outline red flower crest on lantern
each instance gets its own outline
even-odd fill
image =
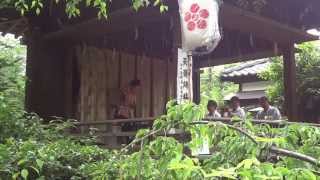
[[[192,31],[196,29],[196,28],[201,29],[206,29],[207,27],[207,22],[206,20],[209,16],[209,11],[206,9],[200,9],[200,7],[197,3],[193,3],[190,7],[190,8],[189,12],[186,12],[184,18],[184,20],[187,24],[187,29],[190,31]]]

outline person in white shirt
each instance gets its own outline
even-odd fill
[[[245,119],[246,115],[244,109],[243,110],[240,106],[240,99],[236,96],[235,96],[231,98],[231,104],[232,110],[231,108],[230,116],[231,118],[236,117],[240,118],[241,119]]]
[[[259,103],[263,110],[259,111],[256,117],[256,119],[261,120],[280,120],[281,118],[281,114],[279,110],[275,107],[271,106],[267,97],[262,97],[259,99]]]
[[[213,100],[209,100],[207,106],[208,113],[206,117],[209,118],[220,118],[221,116],[220,114],[217,110],[217,102]]]

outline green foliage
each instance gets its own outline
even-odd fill
[[[238,91],[239,86],[229,82],[223,82],[220,80],[220,76],[223,69],[223,67],[213,67],[209,68],[203,69],[203,73],[201,75],[201,88],[200,86],[201,94],[201,104],[206,105],[209,99],[210,100],[216,100],[219,105],[223,105],[224,103],[224,97],[232,93],[234,93]]]
[[[53,0],[51,2],[44,0],[2,0],[0,3],[0,9],[7,8],[15,8],[21,12],[21,15],[25,15],[27,13],[34,13],[39,15],[44,8],[49,8],[45,6],[52,6],[52,2],[57,4],[62,3],[64,4],[66,14],[70,17],[76,17],[81,15],[80,7],[84,7],[82,6],[85,5],[85,7],[94,8],[98,10],[97,15],[99,18],[108,16],[109,11],[112,1],[104,0]],[[257,13],[261,13],[262,9],[267,5],[267,0],[225,0],[244,9],[253,11]],[[148,7],[151,3],[151,5],[159,7],[160,12],[168,11],[168,6],[166,6],[162,0],[131,0],[131,4],[134,9],[137,10],[143,7]]]
[[[15,100],[11,99],[5,102],[9,103],[21,106],[21,103],[23,103],[24,75],[24,69],[26,49],[25,46],[20,45],[19,39],[14,39],[12,36],[8,35],[6,36],[0,36],[0,97],[1,101],[0,102],[4,102],[7,97],[16,97]]]
[[[97,15],[100,19],[102,17],[107,18],[111,4],[113,2],[106,0],[53,0],[54,3],[59,4],[64,4],[66,14],[70,17],[77,17],[81,15],[81,7],[85,6],[85,7],[97,9]],[[51,2],[44,0],[2,0],[0,3],[0,9],[5,8],[15,8],[21,12],[21,15],[25,15],[27,13],[34,13],[39,15],[44,8],[49,8],[45,6],[52,6]],[[140,9],[140,8],[149,6],[151,4],[155,6],[159,7],[160,12],[164,12],[168,10],[168,7],[160,0],[151,1],[149,0],[132,0],[131,3],[133,8],[136,10]]]
[[[284,126],[280,128],[272,128],[267,125],[254,125],[248,120],[239,122],[232,126],[217,122],[212,122],[206,125],[197,124],[204,115],[204,107],[188,103],[177,105],[173,102],[169,102],[167,106],[167,113],[155,121],[152,130],[141,130],[132,144],[121,150],[108,150],[92,145],[92,141],[85,141],[65,134],[65,129],[72,127],[72,123],[56,121],[45,125],[41,123],[41,119],[35,116],[28,119],[22,117],[17,122],[10,121],[6,123],[19,124],[25,129],[19,129],[24,136],[11,137],[1,134],[3,140],[0,145],[0,177],[7,179],[142,179],[179,179],[217,179],[222,178],[235,179],[239,178],[244,179],[318,179],[312,171],[319,171],[319,167],[297,159],[276,156],[268,151],[268,147],[274,145],[314,157],[320,157],[320,128],[298,125]],[[192,156],[189,152],[200,148],[207,141],[213,153],[209,159],[202,161],[196,156]],[[172,137],[169,132],[172,128],[179,129],[191,135],[189,140],[180,141]],[[241,129],[247,132],[251,138],[237,130]],[[134,144],[138,145],[138,151],[131,150]],[[11,126],[12,131],[17,127]],[[34,123],[29,124],[30,120]]]
[[[272,62],[271,64],[266,71],[265,71],[258,75],[265,80],[267,80],[272,82],[272,84],[268,86],[267,91],[267,95],[269,99],[279,105],[280,105],[283,98],[284,88],[283,81],[284,83],[283,70],[283,63],[282,58],[278,57],[274,57],[276,58],[272,58]]]
[[[114,153],[101,149],[96,146],[84,145],[76,141],[69,138],[67,138],[49,142],[38,141],[31,139],[24,141],[20,141],[13,139],[8,139],[6,143],[2,144],[1,143],[0,154],[10,155],[6,157],[2,155],[0,162],[0,176],[6,179],[23,177],[22,178],[28,177],[28,179],[34,179],[44,177],[47,179],[69,179],[72,177],[86,177],[79,170],[88,165],[101,160],[110,159]],[[53,133],[49,136],[55,136]]]
[[[312,43],[306,43],[301,45],[300,44],[299,48],[301,51],[297,57],[297,61],[298,65],[297,67],[298,81],[298,91],[301,95],[305,94],[320,95],[320,79],[319,75],[320,71],[320,54],[319,52],[320,48],[314,44]]]
[[[318,96],[320,95],[320,79],[319,75],[320,71],[320,58],[319,47],[312,43],[304,43],[298,47],[300,51],[299,52],[296,57],[297,67],[297,84],[298,88],[297,90],[299,97],[304,98],[309,95],[313,95]],[[271,86],[268,87],[267,93],[269,97],[272,101],[280,103],[282,101],[284,93],[283,76],[283,63],[282,58],[278,57],[273,59],[271,66],[264,72],[260,76],[266,80],[268,80],[272,82]]]
[[[3,142],[4,138],[11,137],[24,136],[21,130],[25,128],[18,123],[10,123],[15,121],[21,117],[23,113],[24,99],[24,82],[25,84],[24,76],[25,52],[25,47],[20,45],[18,39],[15,39],[11,36],[0,36],[0,125],[1,123],[0,130],[2,134],[0,137],[0,142]]]

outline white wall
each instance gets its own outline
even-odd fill
[[[265,90],[270,83],[269,81],[259,81],[257,82],[253,82],[243,83],[242,86],[242,91],[250,91]]]

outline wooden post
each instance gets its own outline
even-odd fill
[[[181,48],[181,29],[179,13],[178,12],[173,14],[170,20],[173,26],[172,29],[173,42],[172,53],[172,58],[176,67],[176,73],[177,71],[176,77],[177,81],[176,82],[176,88],[175,97],[178,99],[181,92],[179,92],[179,87],[178,87],[180,82],[178,80],[178,76],[179,76],[178,72],[178,68],[179,50],[180,52],[179,48]]]
[[[296,82],[296,67],[295,58],[294,47],[294,43],[291,43],[283,47],[283,51],[284,71],[284,82],[285,100],[285,104],[286,116],[287,114],[289,120],[292,121],[298,121],[298,115],[297,100],[297,96],[296,89],[297,91]]]
[[[200,96],[201,98],[200,92],[201,94],[200,89],[200,69],[196,64],[197,60],[195,59],[193,67],[193,99],[194,103],[199,104],[201,99]]]

